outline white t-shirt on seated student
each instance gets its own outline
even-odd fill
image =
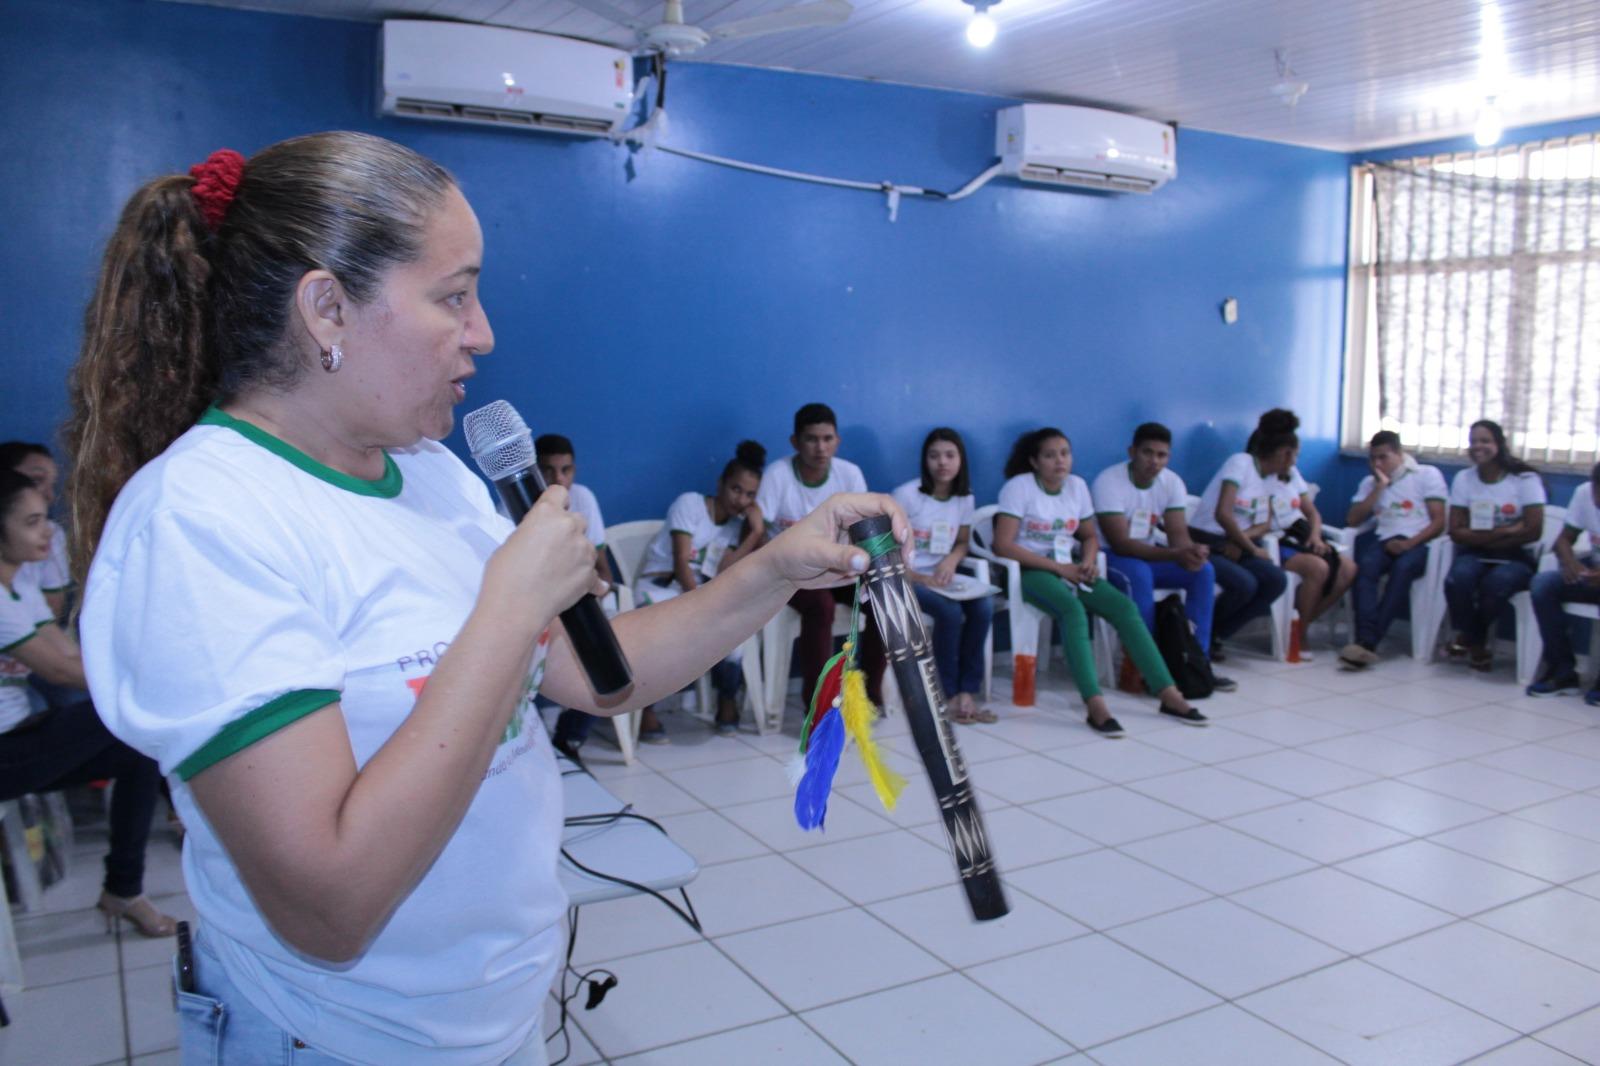
[[[1042,487],[1034,473],[1025,473],[1007,480],[1002,487],[998,502],[999,513],[1016,517],[1019,523],[1017,542],[1020,547],[1063,563],[1074,558],[1078,548],[1077,534],[1083,523],[1092,520],[1094,513],[1092,497],[1086,481],[1076,475],[1069,475],[1059,491],[1052,494]]]
[[[1397,537],[1407,538],[1415,536],[1424,530],[1430,522],[1428,501],[1446,502],[1448,494],[1442,473],[1432,465],[1418,465],[1410,469],[1402,468],[1379,495],[1372,512],[1377,518],[1377,535],[1381,541]],[[1373,491],[1375,477],[1369,473],[1361,482],[1352,498],[1352,504],[1364,501]]]
[[[389,453],[383,478],[366,482],[328,468],[258,429],[212,411],[140,471],[117,497],[93,564],[80,625],[85,665],[96,708],[113,734],[159,761],[187,830],[183,859],[186,886],[227,976],[276,1024],[331,1055],[367,1063],[427,1062],[455,1066],[500,1062],[530,1040],[561,956],[565,896],[555,872],[563,818],[560,778],[532,698],[542,677],[548,634],[539,641],[522,699],[455,834],[360,957],[347,965],[322,965],[288,948],[266,923],[186,784],[194,775],[304,716],[338,700],[357,766],[364,766],[410,716],[423,685],[475,606],[485,563],[513,528],[492,506],[483,483],[442,445],[428,441]]]
[[[772,536],[777,535],[805,517],[833,495],[841,493],[863,493],[868,491],[864,476],[855,464],[836,457],[832,459],[827,476],[818,484],[808,484],[800,480],[797,471],[797,457],[791,456],[769,464],[763,474],[756,498]]]
[[[1483,482],[1476,467],[1468,467],[1457,474],[1452,483],[1449,498],[1449,506],[1464,508],[1468,514],[1468,529],[1481,531],[1496,529],[1512,524],[1520,519],[1524,510],[1531,506],[1543,506],[1547,501],[1544,485],[1537,474],[1532,472],[1505,475],[1493,483]]]
[[[1135,542],[1151,543],[1166,514],[1186,511],[1187,491],[1181,478],[1170,469],[1163,468],[1149,484],[1141,486],[1133,482],[1129,463],[1119,463],[1102,471],[1093,482],[1092,494],[1097,515],[1123,515],[1128,523],[1128,537]]]
[[[1280,532],[1288,529],[1304,516],[1304,497],[1309,491],[1309,485],[1295,466],[1283,476],[1269,475],[1262,479],[1269,502],[1271,529]]]
[[[677,497],[670,507],[664,524],[647,546],[640,572],[642,576],[671,575],[674,570],[673,535],[677,533],[688,534],[691,545],[690,568],[703,579],[714,576],[720,568],[720,559],[725,552],[736,545],[743,530],[743,516],[735,514],[718,526],[710,515],[710,505],[706,497],[696,492],[686,492]]]
[[[1590,559],[1600,557],[1600,509],[1594,504],[1592,483],[1586,480],[1575,489],[1567,510],[1564,523],[1567,527],[1582,533],[1587,533],[1590,539]]]
[[[1225,533],[1215,515],[1223,485],[1230,483],[1237,487],[1233,507],[1233,518],[1241,530],[1268,521],[1271,507],[1271,492],[1266,479],[1260,474],[1254,457],[1247,452],[1240,452],[1229,457],[1208,484],[1190,524],[1192,528],[1199,529],[1220,537]]]
[[[605,526],[597,500],[591,490],[579,483],[574,483],[569,490],[569,510],[584,517],[586,524],[585,533],[597,549],[605,543]]]
[[[56,620],[43,597],[35,572],[25,565],[19,568],[9,589],[0,584],[0,734],[8,732],[31,714],[28,684],[31,669],[19,660],[6,653],[26,643],[45,625]]]
[[[892,495],[905,511],[910,521],[913,541],[910,568],[920,573],[931,574],[936,567],[953,549],[961,526],[970,526],[975,509],[975,497],[971,494],[941,499],[922,493],[919,478],[897,486]]]

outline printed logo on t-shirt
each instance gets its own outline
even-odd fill
[[[1025,536],[1051,541],[1058,532],[1075,533],[1079,526],[1079,519],[1074,518],[1056,518],[1052,520],[1034,519],[1026,519],[1023,524]]]
[[[546,628],[537,642],[532,668],[524,684],[523,695],[504,732],[499,743],[503,745],[515,739],[524,731],[526,718],[534,707],[534,698],[542,681],[551,633]],[[432,649],[420,651],[397,659],[397,665],[401,671],[416,665],[435,666],[450,642],[435,642]],[[420,699],[431,676],[431,671],[427,674],[405,678],[404,683],[411,691],[414,699]]]

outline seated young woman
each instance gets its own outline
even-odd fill
[[[1090,643],[1089,610],[1113,624],[1149,690],[1157,695],[1162,713],[1190,725],[1205,725],[1208,719],[1183,699],[1134,603],[1098,573],[1099,542],[1090,490],[1082,478],[1072,475],[1072,448],[1064,432],[1048,426],[1022,435],[1014,444],[1007,463],[994,526],[994,552],[1021,564],[1024,600],[1055,618],[1061,633],[1062,648],[1087,711],[1087,725],[1108,738],[1122,735],[1122,725],[1111,715],[1096,676]]]
[[[963,440],[956,430],[942,426],[931,431],[923,442],[920,477],[906,482],[892,492],[912,524],[913,545],[906,576],[923,611],[934,619],[932,640],[935,662],[954,722],[962,724],[993,723],[998,717],[977,702],[984,675],[984,649],[992,618],[993,606],[989,594],[957,600],[939,591],[952,588],[958,565],[967,556],[974,503]]]
[[[1283,535],[1279,547],[1281,566],[1302,578],[1296,596],[1293,644],[1299,648],[1299,661],[1306,662],[1313,658],[1306,639],[1309,626],[1335,606],[1355,580],[1358,571],[1354,557],[1339,554],[1323,537],[1323,521],[1308,484],[1297,468],[1299,448],[1297,439],[1287,456],[1287,469],[1278,476],[1265,478],[1272,530]],[[1262,426],[1273,420],[1289,433],[1298,428],[1298,418],[1291,412],[1277,408],[1262,416]],[[1258,433],[1266,432],[1258,425]]]
[[[108,932],[113,922],[126,918],[145,937],[172,936],[177,925],[143,895],[145,852],[162,779],[156,763],[110,735],[88,698],[34,715],[28,697],[28,678],[36,673],[56,685],[87,689],[80,649],[59,625],[39,586],[36,564],[49,558],[53,533],[45,498],[31,479],[10,469],[0,469],[0,650],[0,801],[112,778],[108,844],[102,893],[96,905],[106,917]]]
[[[1370,472],[1357,487],[1346,521],[1352,528],[1376,519],[1376,536],[1357,553],[1358,574],[1354,588],[1355,639],[1340,651],[1340,663],[1348,669],[1362,669],[1379,661],[1377,647],[1408,598],[1411,586],[1426,568],[1429,543],[1444,531],[1447,491],[1443,475],[1436,467],[1421,464],[1403,450],[1399,435],[1389,430],[1376,433],[1369,444]],[[1380,597],[1379,583],[1388,576]]]
[[[1530,587],[1534,561],[1529,550],[1542,536],[1546,488],[1532,468],[1511,454],[1501,425],[1482,419],[1469,428],[1468,455],[1474,465],[1456,474],[1450,490],[1448,528],[1456,553],[1445,582],[1445,595],[1455,635],[1446,648],[1451,659],[1466,657],[1474,670],[1486,671],[1492,668],[1493,656],[1489,646],[1490,630],[1512,595]]]
[[[738,445],[735,456],[723,467],[714,496],[686,491],[671,504],[664,525],[648,545],[635,592],[641,605],[663,602],[697,587],[760,546],[765,536],[765,523],[756,498],[767,453],[759,443],[746,440]],[[712,668],[711,677],[719,699],[715,722],[717,733],[728,735],[738,732],[739,698],[743,680],[740,650],[736,649]],[[640,731],[663,730],[652,708],[644,709]]]

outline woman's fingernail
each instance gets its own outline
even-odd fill
[[[865,554],[858,553],[851,557],[850,564],[852,570],[858,572],[864,571],[867,567],[868,560]]]

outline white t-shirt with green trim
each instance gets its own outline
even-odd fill
[[[596,548],[603,546],[605,541],[605,525],[597,499],[591,490],[579,483],[574,483],[569,490],[569,510],[584,517],[586,523],[585,533]]]
[[[691,569],[700,574],[709,554],[715,554],[720,561],[721,554],[737,545],[744,526],[742,515],[734,515],[720,525],[715,523],[709,511],[708,497],[695,492],[686,492],[677,497],[670,507],[664,524],[648,545],[640,571],[641,576],[671,575],[674,569],[673,534],[682,532],[690,537],[692,554],[690,560]]]
[[[329,470],[254,428],[211,411],[125,486],[109,517],[87,584],[81,627],[86,672],[97,709],[113,733],[159,762],[188,831],[184,848],[185,884],[227,974],[271,1020],[323,1052],[365,1063],[429,1062],[455,1066],[501,1061],[530,1039],[561,956],[564,895],[555,872],[563,817],[559,775],[533,702],[549,637],[539,641],[527,691],[468,810],[446,847],[359,960],[339,967],[319,965],[288,948],[268,927],[185,783],[189,777],[306,714],[339,700],[357,765],[364,765],[406,720],[423,685],[475,605],[486,561],[513,528],[492,506],[483,483],[443,446],[429,441],[390,454],[384,479],[369,483]]]
[[[54,621],[54,616],[44,599],[37,581],[37,572],[24,565],[18,569],[9,589],[0,584],[0,733],[6,733],[28,717],[31,712],[27,681],[32,671],[26,664],[6,653],[32,639],[41,627]]]
[[[1247,452],[1240,452],[1229,457],[1208,484],[1195,513],[1190,521],[1190,526],[1221,537],[1225,533],[1215,515],[1223,484],[1232,483],[1237,487],[1233,507],[1233,518],[1241,530],[1268,520],[1271,507],[1271,496],[1267,481],[1258,471],[1254,457]]]
[[[865,479],[859,467],[849,461],[835,457],[831,461],[828,474],[820,483],[813,485],[802,482],[795,471],[796,457],[791,456],[769,464],[763,473],[757,499],[771,536],[776,536],[805,517],[833,495],[841,493],[863,493],[868,491]]]
[[[1091,493],[1084,479],[1076,475],[1069,475],[1058,492],[1050,493],[1043,488],[1034,474],[1026,473],[1011,478],[1002,485],[998,501],[999,513],[1018,518],[1019,526],[1016,539],[1019,546],[1059,562],[1067,562],[1076,556],[1078,549],[1077,533],[1084,522],[1093,520],[1094,508]]]
[[[913,479],[897,487],[891,494],[906,513],[910,522],[912,535],[911,570],[930,575],[940,562],[952,551],[961,528],[970,525],[975,511],[975,497],[971,494],[940,499],[921,492],[921,479]]]
[[[1292,467],[1286,476],[1270,475],[1262,479],[1267,493],[1272,531],[1286,531],[1304,516],[1304,497],[1309,491],[1309,485],[1296,467]]]
[[[1449,496],[1442,473],[1432,465],[1419,465],[1410,469],[1402,469],[1381,492],[1374,504],[1373,513],[1377,518],[1376,534],[1382,541],[1397,537],[1409,538],[1421,533],[1430,522],[1428,501],[1445,502]],[[1362,502],[1372,493],[1375,477],[1369,473],[1361,482],[1352,498],[1352,503]]]
[[[1527,507],[1545,505],[1547,499],[1543,482],[1536,473],[1506,474],[1493,483],[1484,483],[1476,467],[1467,467],[1456,475],[1451,485],[1449,505],[1467,510],[1469,528],[1480,531],[1500,528],[1517,522]]]
[[[1564,521],[1565,526],[1580,533],[1588,533],[1590,540],[1591,558],[1600,556],[1600,509],[1595,506],[1592,483],[1586,480],[1574,489]]]
[[[1129,463],[1123,462],[1106,468],[1096,478],[1091,489],[1097,515],[1114,514],[1124,516],[1128,522],[1129,538],[1134,541],[1152,542],[1166,514],[1172,511],[1185,511],[1187,503],[1187,489],[1181,478],[1169,468],[1163,468],[1149,484],[1140,487],[1132,480]]]

